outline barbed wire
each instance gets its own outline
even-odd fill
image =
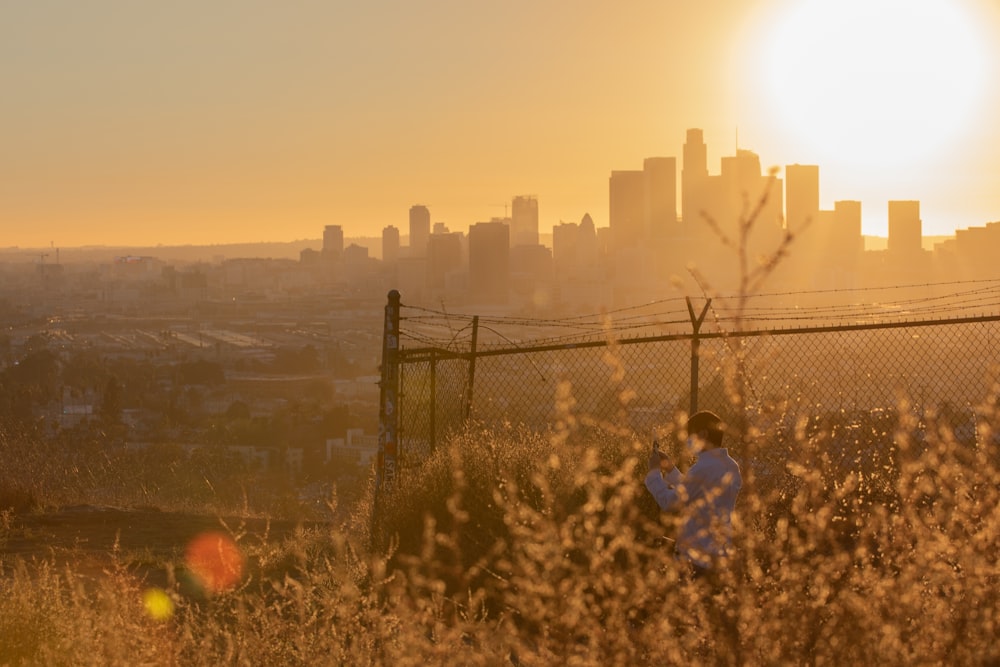
[[[987,314],[1000,312],[1000,279],[855,288],[763,293],[744,301],[743,312],[737,312],[738,295],[713,295],[714,326],[719,330],[750,324],[776,328],[810,321],[819,324],[869,322],[904,322],[908,320],[959,313]],[[486,315],[478,317],[480,330],[491,335],[478,342],[485,348],[501,345],[547,345],[690,332],[686,298],[677,297],[591,314],[552,318]],[[404,338],[416,344],[453,351],[466,351],[471,340],[474,315],[402,304],[401,320],[405,320]],[[840,299],[832,303],[809,303],[823,300]],[[932,293],[912,295],[915,290]],[[704,303],[701,296],[695,302]]]

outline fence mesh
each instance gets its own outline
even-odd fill
[[[698,341],[697,406],[719,411],[727,421],[738,420],[728,399],[737,383],[745,397],[747,411],[784,416],[804,413],[851,428],[866,428],[881,415],[893,415],[903,398],[919,411],[928,408],[949,416],[958,433],[974,434],[975,407],[990,393],[1000,355],[1000,315],[874,322],[849,311],[850,324],[799,325],[794,329],[740,329],[738,335],[725,330],[734,323],[716,317],[699,333],[664,333],[682,327],[687,315],[676,308],[652,318],[619,314],[619,329],[594,319],[547,322],[530,330],[535,338],[528,340],[529,322],[522,320],[457,317],[420,310],[411,313],[405,306],[401,331],[405,341],[421,345],[400,350],[400,431],[404,466],[416,462],[469,417],[485,423],[513,422],[544,431],[567,414],[627,428],[644,440],[678,412],[691,409],[692,343]],[[483,341],[474,351],[471,345],[477,325]],[[940,313],[940,298],[934,300],[935,315]],[[435,338],[433,327],[447,334]]]

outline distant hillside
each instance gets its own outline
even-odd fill
[[[22,263],[37,262],[43,253],[45,263],[107,263],[115,257],[128,255],[151,256],[166,262],[213,262],[225,259],[252,258],[298,259],[302,250],[309,248],[320,250],[322,246],[322,239],[302,239],[289,242],[267,242],[234,244],[167,246],[90,246],[71,248],[48,248],[36,249],[11,247],[0,249],[0,262]],[[370,257],[381,258],[381,239],[373,237],[345,238],[345,245],[355,244],[369,248]]]
[[[0,248],[0,263],[37,263],[43,257],[45,263],[108,263],[115,257],[124,255],[151,256],[166,262],[190,263],[195,262],[216,262],[226,259],[249,258],[299,259],[300,252],[308,247],[319,251],[322,247],[322,239],[301,239],[288,242],[266,242],[234,244],[167,246],[90,246],[70,248],[28,248],[12,247]],[[380,237],[355,237],[345,239],[345,245],[354,244],[368,248],[370,258],[382,259],[382,242]],[[865,249],[870,251],[885,250],[889,241],[886,237],[865,235],[863,239]],[[954,238],[954,236],[924,236],[922,242],[924,249],[931,250],[939,243]],[[540,242],[548,247],[552,247],[552,233],[540,233]],[[405,234],[401,240],[404,246],[409,243]]]

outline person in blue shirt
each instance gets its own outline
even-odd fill
[[[710,411],[698,411],[687,422],[688,448],[698,455],[696,462],[683,475],[666,455],[655,448],[649,459],[649,470],[645,479],[645,485],[663,511],[677,513],[680,518],[675,550],[679,558],[689,562],[697,575],[709,572],[728,556],[732,540],[731,518],[742,482],[740,467],[723,446],[724,425],[719,416]]]

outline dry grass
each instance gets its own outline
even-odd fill
[[[299,531],[279,543],[235,528],[225,540],[235,544],[245,564],[235,585],[212,591],[200,586],[190,560],[164,562],[164,580],[155,589],[117,549],[98,576],[46,560],[0,560],[0,664],[53,665],[556,665],[712,664],[716,665],[993,664],[1000,662],[997,555],[1000,551],[1000,390],[978,407],[975,439],[959,438],[949,421],[901,400],[892,418],[854,423],[855,415],[813,415],[792,396],[752,409],[743,398],[744,374],[736,335],[732,367],[727,372],[730,405],[720,407],[740,418],[729,444],[745,475],[734,521],[735,556],[713,580],[693,579],[671,555],[676,518],[662,515],[642,486],[648,447],[623,429],[576,415],[565,386],[554,399],[560,416],[550,433],[471,424],[416,469],[406,470],[374,514],[370,490],[342,525]],[[110,495],[121,502],[196,505],[209,514],[250,505],[246,480],[204,460],[193,470],[172,459],[167,477],[155,460],[42,450],[34,443],[0,433],[0,510],[95,500]],[[0,514],[0,546],[17,526],[12,514]],[[759,274],[765,278],[785,253],[787,239]],[[741,248],[756,217],[741,224]],[[679,432],[683,414],[662,432]],[[629,394],[611,380],[624,406]],[[755,275],[744,257],[743,278]],[[205,466],[218,476],[205,485]]]
[[[42,561],[7,560],[0,577],[0,664],[214,664],[583,664],[985,664],[999,660],[997,570],[1000,477],[995,432],[1000,422],[990,400],[979,411],[977,442],[960,442],[930,414],[919,423],[911,406],[900,404],[894,432],[860,435],[847,466],[830,454],[845,448],[835,429],[814,428],[801,414],[757,415],[740,454],[746,480],[736,511],[736,556],[715,583],[689,579],[670,555],[671,519],[660,515],[640,484],[647,447],[620,433],[577,424],[552,436],[511,428],[470,427],[418,470],[403,476],[374,525],[363,502],[344,526],[299,531],[279,544],[233,531],[248,565],[237,588],[209,594],[192,585],[183,563],[167,563],[164,591],[174,609],[166,615],[142,603],[151,583],[138,577],[122,554],[115,554],[99,577]],[[0,525],[0,542],[13,523],[7,513]]]

